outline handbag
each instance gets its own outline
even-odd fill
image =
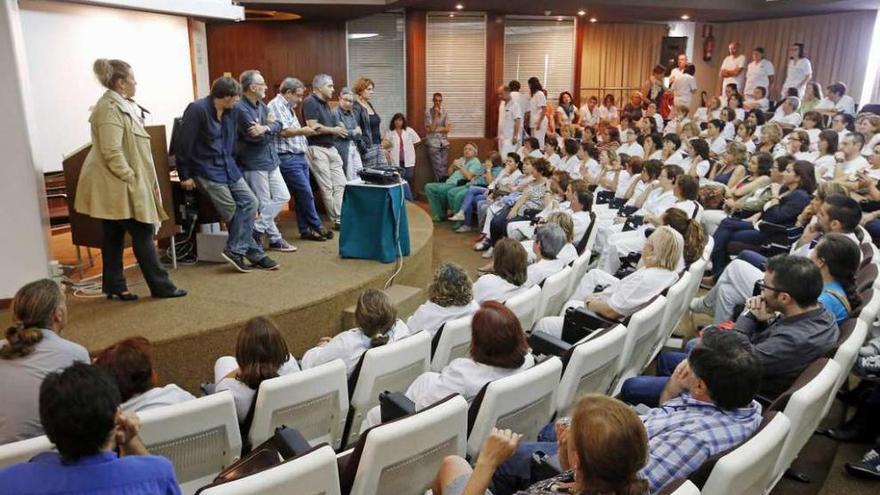
[[[374,144],[367,147],[365,152],[362,155],[363,168],[375,168],[387,166],[385,158],[381,148],[381,144]]]

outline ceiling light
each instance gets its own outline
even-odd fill
[[[598,20],[597,18],[593,17],[592,17],[588,20],[592,23],[596,23]]]
[[[449,16],[450,18],[454,18],[455,16],[455,14],[454,13],[450,13]]]
[[[348,39],[352,39],[353,40],[371,38],[379,36],[379,34],[377,33],[351,33],[348,35]]]
[[[464,6],[463,4],[459,3],[460,4],[456,4],[455,8],[458,10],[463,10]]]
[[[556,18],[557,22],[559,22],[563,21],[563,17],[558,17]]]
[[[684,20],[689,20],[690,18],[690,16],[686,14],[685,14],[681,16],[681,19]]]
[[[577,13],[579,16],[583,16],[586,15],[586,11],[584,9],[580,9]]]

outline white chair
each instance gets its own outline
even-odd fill
[[[483,443],[493,427],[509,429],[523,435],[523,441],[535,441],[539,430],[552,419],[556,405],[555,398],[562,370],[561,360],[557,357],[553,357],[529,369],[494,381],[486,386],[482,394],[482,401],[478,396],[471,405],[477,412],[468,437],[468,454],[475,459]]]
[[[571,353],[562,375],[557,391],[556,409],[559,414],[565,414],[579,396],[589,393],[609,394],[619,367],[619,361],[626,340],[627,330],[624,325],[617,325],[606,333],[582,343],[577,344],[571,349]]]
[[[210,483],[224,469],[240,458],[242,444],[233,396],[228,390],[203,397],[138,413],[141,422],[140,436],[150,454],[167,457],[172,463],[183,492],[189,494]]]
[[[505,304],[518,318],[525,332],[529,332],[536,321],[536,312],[541,294],[541,289],[538,285],[530,287],[526,290],[515,295],[508,299]]]
[[[706,245],[704,248],[702,257],[707,261],[711,259],[711,254],[714,247],[714,239],[712,236],[708,236]]]
[[[815,366],[824,365],[819,373],[807,383],[792,393],[782,413],[791,421],[791,431],[786,439],[774,469],[773,480],[771,488],[776,484],[798,455],[800,451],[812,435],[821,421],[823,412],[830,395],[835,393],[834,386],[841,371],[840,366],[832,360],[821,359],[804,372],[809,372]]]
[[[297,495],[341,495],[336,454],[329,445],[324,445],[280,464],[235,480],[204,489],[198,495],[249,495],[253,494],[270,495],[285,495],[290,493],[293,486]]]
[[[665,297],[659,296],[647,306],[632,315],[627,326],[627,335],[624,347],[621,353],[620,364],[617,376],[615,391],[612,395],[618,395],[624,381],[631,377],[638,376],[647,365],[651,356],[662,311],[666,301]]]
[[[431,484],[444,457],[451,455],[464,456],[467,443],[467,402],[459,395],[454,395],[415,414],[368,429],[351,455],[341,454],[340,469],[343,492],[352,495],[389,495],[422,494],[431,488]]]
[[[283,425],[297,430],[312,444],[328,443],[335,449],[340,448],[349,406],[346,367],[342,360],[335,360],[317,367],[263,381],[257,395],[253,419],[248,437],[252,446],[256,446],[273,436],[275,429]]]
[[[560,271],[550,276],[544,281],[539,300],[535,313],[535,319],[536,321],[545,316],[557,314],[569,295],[565,293],[569,285],[572,268],[566,266]]]
[[[870,325],[875,321],[880,311],[880,290],[874,289],[870,300],[865,302],[865,304],[860,313],[859,318],[860,320],[864,321]]]
[[[569,284],[565,291],[566,295],[565,300],[570,299],[578,285],[585,275],[588,270],[591,257],[591,253],[589,250],[585,250],[572,264],[572,272],[569,280]]]
[[[344,445],[354,444],[359,437],[363,422],[368,411],[379,404],[378,397],[383,391],[404,392],[417,377],[430,369],[430,333],[420,332],[413,336],[369,350],[363,355],[356,381],[350,396],[349,431]]]
[[[468,315],[445,323],[437,337],[437,344],[434,350],[430,368],[434,371],[440,371],[454,359],[467,356],[469,352],[472,334],[471,329],[471,323],[474,315]]]
[[[675,329],[677,328],[682,317],[688,308],[690,303],[689,290],[692,286],[692,282],[691,273],[685,272],[679,280],[668,289],[666,297],[667,301],[659,324],[657,328],[657,337],[648,362],[654,359],[660,352]]]
[[[686,481],[674,491],[669,495],[700,495],[701,493],[700,489],[690,481]],[[707,494],[712,492],[706,492]]]
[[[839,374],[833,388],[835,392],[840,389],[848,377],[858,356],[859,349],[865,341],[869,330],[869,326],[864,320],[848,320],[842,324],[841,331],[847,330],[848,325],[856,324],[848,337],[840,343],[833,359],[840,367],[841,372]],[[835,394],[831,394],[822,414],[823,417],[827,415],[834,401]]]
[[[715,495],[743,495],[762,494],[768,489],[773,475],[773,470],[791,426],[789,419],[781,413],[776,413],[774,417],[754,436],[731,452],[719,459],[713,468],[702,489],[705,493]]]
[[[49,440],[47,436],[44,435],[24,440],[0,445],[0,468],[8,467],[15,464],[27,462],[33,457],[37,455],[54,449],[53,445]]]

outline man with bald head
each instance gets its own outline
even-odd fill
[[[745,85],[746,67],[746,60],[745,56],[739,53],[740,49],[740,42],[732,41],[728,46],[729,54],[723,61],[721,66],[720,75],[722,79],[722,90],[729,84],[736,84],[738,93],[743,93]]]

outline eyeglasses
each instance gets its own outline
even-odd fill
[[[776,292],[787,292],[787,291],[773,287],[770,286],[766,284],[763,280],[759,280],[756,284],[761,290],[768,290]]]

